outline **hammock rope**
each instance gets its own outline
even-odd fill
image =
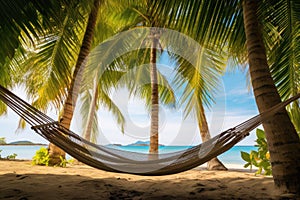
[[[165,153],[154,155],[154,160],[152,155],[134,152],[125,151],[92,143],[86,140],[70,130],[63,127],[59,123],[35,108],[2,86],[0,84],[0,99],[31,126],[34,131],[44,138],[62,149],[71,156],[86,164],[99,169],[112,172],[127,173],[141,175],[164,175],[182,172],[196,167],[227,151],[237,143],[243,139],[254,129],[276,113],[281,111],[285,106],[299,98],[300,94],[293,97],[238,125],[225,131],[205,142],[196,146],[183,150],[170,153]]]

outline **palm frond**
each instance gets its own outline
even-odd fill
[[[200,112],[200,106],[204,104],[209,108],[218,90],[219,83],[221,76],[225,70],[226,60],[224,56],[213,51],[204,48],[200,48],[202,49],[198,53],[198,58],[195,66],[191,65],[187,60],[181,58],[177,58],[178,66],[176,69],[177,73],[175,77],[174,84],[176,85],[176,89],[180,94],[180,103],[184,108],[185,118],[189,113],[193,113],[193,110],[196,110],[196,114]]]
[[[88,90],[87,90],[82,93],[81,94],[81,99],[80,97],[81,102],[80,113],[81,113],[82,125],[82,130],[86,130],[86,127],[88,123],[91,123],[88,120],[92,120],[92,129],[90,135],[91,133],[91,137],[90,138],[92,142],[96,142],[99,134],[98,125],[98,117],[96,109],[93,116],[92,119],[90,119],[89,118],[90,107],[92,103],[92,91]],[[83,132],[83,134],[88,134],[85,132]],[[84,135],[82,136],[86,138],[86,136]]]
[[[124,117],[122,113],[118,107],[113,101],[107,93],[103,92],[103,90],[99,90],[99,97],[97,98],[101,99],[101,102],[98,102],[104,107],[108,109],[113,115],[115,119],[120,126],[121,132],[124,132],[124,126],[126,122]]]
[[[264,38],[273,38],[270,46],[266,45],[268,54],[268,59],[270,66],[271,72],[279,93],[283,101],[292,96],[296,95],[300,90],[300,18],[300,2],[296,1],[282,1],[268,0],[261,4],[259,12],[260,12],[264,27],[273,27],[272,31]],[[286,108],[289,112],[291,119],[295,126],[297,131],[299,132],[299,116],[300,110],[298,101],[290,105]]]
[[[80,47],[80,39],[85,20],[82,13],[77,9],[73,9],[78,5],[69,5],[64,12],[61,19],[62,23],[58,23],[57,27],[45,36],[41,36],[37,42],[36,48],[28,54],[28,58],[24,65],[24,73],[26,71],[25,82],[28,87],[27,92],[33,100],[36,107],[46,110],[49,101],[56,107],[59,108],[66,94],[65,88],[68,88],[72,72],[72,67],[76,61],[78,52]],[[41,79],[36,78],[39,75]]]

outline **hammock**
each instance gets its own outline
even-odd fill
[[[96,168],[110,172],[127,173],[141,175],[164,175],[182,172],[196,167],[223,153],[228,150],[248,135],[250,131],[254,129],[271,116],[283,109],[287,105],[300,97],[300,94],[287,100],[256,116],[238,125],[223,132],[209,140],[201,144],[188,149],[174,152],[155,155],[155,159],[151,158],[151,154],[147,154],[125,151],[105,146],[97,145],[86,140],[68,129],[65,128],[57,122],[21,99],[5,88],[0,85],[0,99],[29,124],[31,125],[32,129],[44,138],[62,149],[70,155],[81,162]]]

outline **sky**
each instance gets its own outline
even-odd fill
[[[253,94],[248,88],[246,74],[240,71],[226,72],[222,79],[220,89],[215,101],[211,108],[206,110],[207,119],[209,124],[211,135],[214,136],[227,129],[233,127],[254,116],[258,113]],[[100,133],[97,144],[121,144],[125,145],[133,143],[139,140],[145,141],[149,140],[149,133],[150,119],[142,100],[138,99],[126,99],[127,93],[125,89],[116,91],[112,95],[113,99],[124,113],[127,123],[124,135],[120,130],[111,114],[105,109],[101,109],[98,113],[100,127]],[[195,121],[192,116],[184,119],[182,110],[160,107],[160,118],[159,143],[166,145],[183,145],[187,146],[201,144],[200,134]],[[0,137],[5,137],[7,142],[26,140],[38,143],[43,143],[48,144],[48,142],[28,127],[24,130],[17,130],[19,118],[16,114],[9,110],[6,116],[0,117]],[[71,130],[80,134],[81,120],[77,110],[75,110],[75,115],[72,122]],[[249,136],[237,145],[254,145],[256,137],[254,130]],[[21,87],[12,91],[22,98],[26,99]],[[53,119],[57,119],[57,113],[51,111],[49,114]]]

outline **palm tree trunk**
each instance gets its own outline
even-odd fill
[[[84,133],[84,138],[89,141],[91,141],[91,137],[93,121],[93,118],[96,111],[96,106],[98,94],[98,86],[97,77],[98,77],[97,74],[94,80],[93,91],[91,102],[91,106],[90,104],[89,110],[87,122]]]
[[[273,175],[274,181],[276,186],[281,192],[288,193],[295,193],[300,191],[300,143],[299,138],[291,121],[285,109],[284,109],[272,117],[267,121],[263,123],[270,153]],[[258,0],[243,0],[243,6],[244,24],[246,36],[249,63],[249,67],[253,89],[257,105],[260,113],[282,101],[278,93],[271,75],[267,61],[265,49],[260,30],[256,12],[258,4]]]
[[[152,43],[150,55],[150,63],[151,67],[150,71],[151,83],[151,91],[152,89],[151,96],[151,117],[150,138],[150,146],[149,153],[152,154],[157,154],[158,152],[158,137],[159,117],[159,112],[158,91],[157,77],[156,58],[156,49],[158,45],[158,39],[154,38],[152,38]]]
[[[98,12],[100,5],[100,0],[95,0],[94,5],[89,16],[87,25],[82,44],[74,71],[73,76],[70,87],[68,91],[68,95],[64,105],[63,114],[61,122],[61,125],[69,129],[73,115],[74,110],[75,106],[77,100],[84,69],[85,65],[85,60],[88,55],[89,54],[96,24]],[[65,158],[65,152],[55,145],[50,143],[49,148],[49,159],[50,157],[49,165],[55,165],[60,163],[60,157]]]
[[[204,109],[202,104],[200,104],[200,119],[198,119],[198,125],[200,130],[200,134],[201,136],[202,142],[204,142],[212,138],[210,134],[208,125],[207,120],[206,118]],[[207,162],[207,169],[210,170],[227,170],[227,169],[220,160],[216,157]]]

